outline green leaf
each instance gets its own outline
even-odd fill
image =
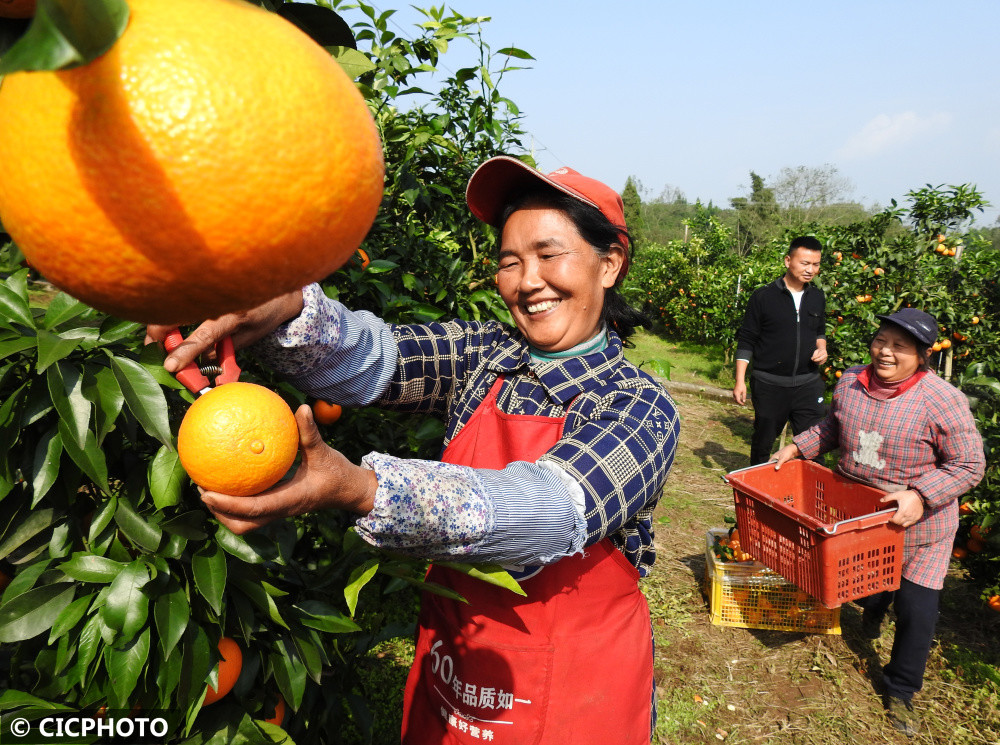
[[[200,541],[205,539],[208,535],[204,528],[207,521],[205,513],[197,510],[190,510],[162,522],[160,526],[163,531],[192,540]]]
[[[180,682],[183,670],[183,655],[179,653],[160,660],[157,665],[156,674],[156,688],[159,698],[158,708],[169,708],[173,702],[173,694]]]
[[[65,521],[54,527],[49,537],[48,548],[49,557],[53,559],[61,559],[65,558],[69,555],[73,548],[74,539],[71,535],[71,531],[69,522]]]
[[[130,641],[143,626],[148,616],[148,599],[142,590],[150,580],[148,567],[140,560],[135,560],[126,566],[110,584],[104,605],[101,609],[101,617],[110,628],[120,633],[123,641]]]
[[[25,692],[9,689],[4,691],[0,698],[0,711],[10,712],[16,709],[28,707],[56,711],[65,711],[72,710],[73,707],[63,705],[39,698]]]
[[[255,582],[243,579],[236,579],[235,583],[238,588],[244,592],[251,602],[264,612],[268,614],[272,621],[287,629],[290,627],[280,614],[273,597],[265,591],[264,587]]]
[[[113,371],[130,410],[147,432],[168,447],[173,448],[173,438],[170,430],[166,398],[160,386],[149,371],[142,365],[127,358],[112,356],[111,361]]]
[[[361,589],[374,577],[378,570],[380,562],[376,559],[371,559],[353,570],[344,589],[344,596],[347,602],[348,608],[352,616],[355,614],[358,600]]]
[[[63,359],[73,352],[80,344],[80,339],[68,338],[61,336],[40,328],[37,332],[38,355],[36,369],[39,374],[51,365]]]
[[[525,60],[534,60],[535,58],[527,52],[518,48],[512,47],[506,47],[496,51],[496,55],[503,55]]]
[[[142,347],[139,353],[138,361],[161,386],[178,390],[185,394],[191,395],[182,383],[177,380],[175,376],[163,369],[163,363],[166,357],[166,352],[159,344],[151,343]]]
[[[35,347],[37,344],[36,337],[32,335],[23,335],[11,340],[0,342],[0,360],[28,349]]]
[[[84,377],[84,396],[94,404],[97,441],[101,443],[108,433],[114,429],[116,422],[122,411],[124,397],[112,370],[106,367],[100,367],[95,371],[91,365],[87,370]]]
[[[88,0],[87,4],[74,0],[38,0],[35,17],[25,33],[7,52],[0,61],[0,75],[21,71],[56,70],[85,64],[97,58],[109,49],[121,35],[127,26],[129,11],[125,0]]]
[[[33,588],[37,584],[39,580],[49,569],[51,562],[46,560],[42,560],[25,565],[17,572],[2,596],[8,601],[19,595],[24,593]],[[47,581],[41,584],[48,584]]]
[[[87,538],[88,542],[93,542],[96,538],[112,521],[118,506],[118,500],[112,497],[99,505],[92,516],[90,524],[87,530]]]
[[[57,428],[51,428],[40,437],[36,446],[31,475],[33,493],[31,507],[34,508],[56,482],[60,468],[60,458],[63,450],[61,438]]]
[[[352,619],[342,613],[330,604],[319,600],[307,600],[293,606],[305,615],[299,621],[304,626],[328,633],[348,633],[362,630],[360,626]]]
[[[91,431],[87,430],[84,444],[81,448],[75,440],[75,436],[66,420],[60,418],[59,425],[59,430],[64,450],[82,471],[106,494],[110,493],[106,457],[96,442],[96,435]]]
[[[644,367],[652,374],[663,378],[669,380],[672,366],[667,360],[651,360],[646,362],[642,366]]]
[[[526,596],[526,593],[508,572],[497,565],[483,564],[471,564],[455,562],[435,562],[435,564],[453,569],[490,584],[507,589],[521,596]]]
[[[30,639],[49,629],[65,608],[72,602],[76,587],[74,583],[56,583],[37,587],[15,597],[9,602],[0,605],[0,643],[13,643]]]
[[[307,675],[317,684],[321,684],[321,677],[323,664],[321,655],[312,639],[308,636],[300,634],[293,634],[293,640],[297,651],[306,669]]]
[[[83,394],[83,376],[81,370],[69,364],[61,362],[46,369],[46,379],[52,402],[61,419],[60,428],[71,436],[78,448],[83,449],[86,444],[91,415],[92,405]]]
[[[99,555],[82,552],[75,552],[70,559],[60,564],[58,568],[68,576],[81,582],[110,583],[124,571],[130,565]]]
[[[77,640],[78,651],[72,674],[78,681],[86,678],[88,669],[99,651],[102,640],[100,630],[102,623],[98,614],[92,614],[81,631]]]
[[[211,644],[205,631],[199,624],[189,624],[183,642],[177,648],[183,652],[182,676],[178,689],[178,700],[191,706],[188,712],[189,718],[195,716],[200,705],[206,686],[206,681],[214,665],[215,644]]]
[[[153,501],[157,509],[162,509],[180,504],[184,486],[187,482],[187,476],[180,462],[176,451],[163,444],[158,451],[149,466],[148,480]]]
[[[35,329],[35,323],[33,315],[28,305],[26,296],[15,292],[6,282],[0,285],[0,319],[8,319],[30,329]],[[9,328],[16,328],[9,323],[4,323]],[[2,68],[2,61],[0,61],[0,68]],[[27,276],[26,270],[23,276]]]
[[[50,330],[59,325],[75,318],[91,310],[90,307],[65,293],[60,292],[50,300],[43,319],[43,327]]]
[[[6,558],[15,550],[41,532],[49,528],[60,519],[52,508],[31,510],[10,533],[6,534],[0,545],[0,559]]]
[[[306,684],[307,671],[294,646],[287,639],[283,638],[278,641],[278,650],[271,652],[270,659],[274,676],[282,695],[293,709],[298,709],[301,704]]]
[[[115,521],[126,537],[135,544],[150,552],[156,551],[162,538],[162,529],[150,523],[135,511],[131,505],[125,500],[120,500],[115,515]]]
[[[444,315],[444,311],[434,306],[424,303],[415,303],[409,306],[409,310],[415,321],[424,323],[434,321],[440,318]]]
[[[266,721],[261,721],[257,720],[255,723],[275,745],[295,745],[295,743],[282,727]]]
[[[157,598],[154,605],[154,619],[158,634],[160,646],[163,652],[163,658],[169,658],[173,650],[182,637],[187,626],[190,615],[190,607],[185,593],[180,585],[173,582],[169,590]]]
[[[124,650],[119,650],[109,647],[105,649],[104,657],[111,683],[115,693],[117,707],[123,708],[127,707],[140,675],[147,663],[151,646],[150,637],[150,629],[146,628]]]
[[[344,71],[350,78],[355,80],[370,71],[376,69],[376,65],[363,53],[349,47],[337,46],[327,46],[326,48],[340,65]]]
[[[136,336],[145,328],[142,324],[113,317],[106,317],[103,321],[100,328],[100,338],[103,342],[108,343],[120,341],[129,337]]]
[[[198,590],[217,614],[221,614],[223,601],[227,578],[227,568],[225,556],[216,543],[210,543],[192,557],[192,567],[195,583]]]
[[[266,560],[272,560],[277,558],[277,552],[272,543],[262,537],[251,534],[245,537],[234,534],[227,528],[220,524],[215,535],[217,542],[227,553],[249,564],[259,564]]]
[[[78,598],[68,605],[60,614],[57,618],[52,627],[48,643],[51,646],[53,642],[66,634],[76,626],[86,613],[95,595],[93,594]]]

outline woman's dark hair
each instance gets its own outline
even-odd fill
[[[504,206],[496,227],[501,235],[507,221],[513,213],[529,204],[543,206],[559,210],[569,218],[585,241],[602,257],[608,256],[613,243],[622,246],[626,253],[626,271],[620,274],[614,286],[605,290],[604,302],[601,315],[602,323],[615,330],[625,347],[633,346],[630,339],[638,327],[651,327],[650,319],[642,312],[627,303],[617,290],[633,260],[635,249],[635,240],[624,226],[613,225],[600,210],[577,199],[554,189],[540,188],[523,192]]]
[[[904,333],[907,338],[915,347],[920,358],[918,365],[918,371],[926,371],[930,369],[930,359],[932,352],[932,348],[919,340],[908,330],[892,322],[883,322],[872,336],[869,342],[869,349],[871,347],[880,332],[884,329],[890,328]]]

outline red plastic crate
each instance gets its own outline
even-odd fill
[[[834,608],[855,599],[899,588],[903,550],[903,527],[888,522],[896,507],[878,502],[886,492],[848,479],[812,461],[798,459],[787,462],[777,472],[772,462],[728,473],[725,479],[733,486],[736,516],[743,548],[757,560],[820,601],[825,607]]]

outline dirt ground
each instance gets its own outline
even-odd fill
[[[658,743],[831,743],[899,743],[908,741],[887,724],[878,693],[881,665],[888,660],[892,638],[891,613],[880,640],[869,642],[859,635],[860,613],[853,604],[841,608],[841,636],[744,629],[712,625],[701,585],[705,570],[705,533],[710,528],[723,526],[725,515],[734,515],[732,489],[721,479],[724,473],[747,465],[752,411],[678,390],[672,391],[682,414],[682,436],[679,450],[656,516],[657,563],[644,585],[653,615],[657,647],[656,678],[659,692]],[[923,732],[910,743],[1000,743],[1000,707],[996,687],[968,684],[953,660],[970,651],[995,665],[1000,658],[1000,617],[988,611],[954,569],[946,587],[938,633],[923,691],[914,701],[925,722]]]

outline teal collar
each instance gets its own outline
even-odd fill
[[[553,352],[544,351],[529,345],[529,353],[533,362],[543,362],[551,360],[562,359],[590,354],[604,350],[609,345],[606,326],[602,326],[598,333],[592,338],[566,350]]]

